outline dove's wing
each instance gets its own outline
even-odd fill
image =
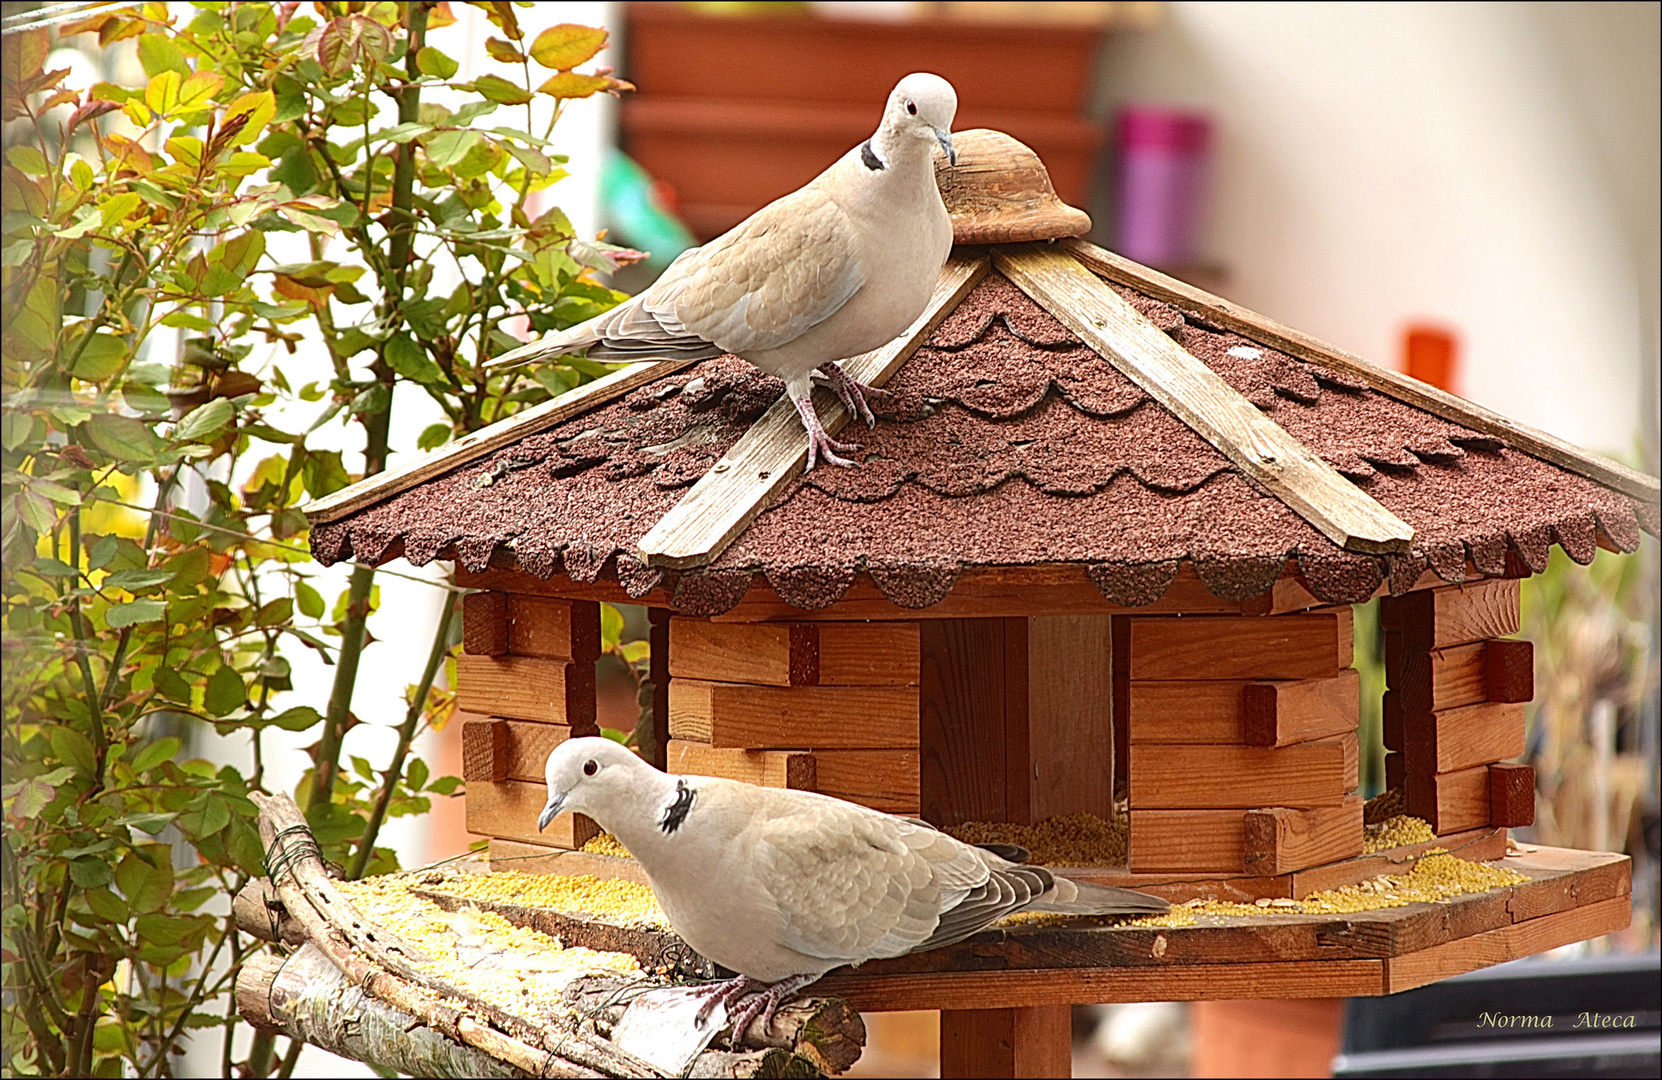
[[[809,812],[774,816],[759,825],[762,878],[782,916],[784,944],[806,955],[849,962],[892,956],[958,941],[1030,902],[1049,885],[1050,874],[1036,867],[993,868],[980,852],[924,825],[815,800]]]

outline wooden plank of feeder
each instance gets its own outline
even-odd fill
[[[1533,644],[1523,640],[1494,640],[1486,643],[1484,651],[1484,683],[1486,699],[1492,702],[1530,702],[1534,695],[1534,683]]]
[[[464,780],[515,780],[543,782],[547,758],[562,743],[572,737],[572,729],[566,725],[543,722],[495,718],[481,719],[468,718],[463,720],[464,756]],[[482,752],[488,737],[491,750],[497,756],[486,775]],[[477,761],[468,755],[469,739],[474,739],[481,750]],[[469,769],[480,769],[477,775]]]
[[[311,524],[332,522],[406,490],[619,397],[636,387],[681,370],[694,361],[664,360],[631,365],[457,439],[405,465],[378,473],[300,507]]]
[[[1355,733],[1278,748],[1241,746],[1133,745],[1130,752],[1131,806],[1143,809],[1250,809],[1273,804],[1302,808],[1340,805],[1356,784],[1357,739]]]
[[[682,568],[709,563],[800,473],[806,462],[806,438],[794,403],[781,397],[639,542],[638,551],[650,564]],[[958,254],[947,260],[926,310],[905,333],[881,348],[841,362],[844,371],[857,381],[881,387],[917,349],[989,270],[986,256]],[[849,420],[847,413],[828,389],[814,394],[814,404],[826,433],[835,436]]]
[[[463,764],[462,777],[465,782],[495,782],[508,779],[508,720],[485,718],[481,719],[462,719]]]
[[[780,687],[722,683],[680,678],[671,680],[669,692],[670,737],[708,743],[714,746],[750,749],[789,749],[802,747],[849,748],[916,747],[918,740],[919,693],[915,687],[824,686]]]
[[[1503,857],[1508,849],[1505,829],[1498,830],[1485,825],[1473,829],[1441,832],[1434,840],[1395,848],[1294,872],[1292,876],[1290,894],[1293,899],[1302,899],[1314,893],[1354,884],[1386,874],[1396,875],[1407,872],[1415,858],[1434,848],[1440,847],[1467,861],[1487,862]]]
[[[1533,768],[1527,765],[1504,762],[1489,764],[1490,800],[1490,823],[1495,826],[1512,827],[1523,827],[1534,824],[1535,808],[1535,774]]]
[[[1500,578],[1445,586],[1382,599],[1380,613],[1381,629],[1402,633],[1402,647],[1415,650],[1438,649],[1516,634],[1521,627],[1521,583],[1519,579]]]
[[[1025,660],[1025,619],[929,619],[920,625],[920,684],[919,688],[920,788],[921,813],[925,820],[942,828],[970,821],[1008,821],[1008,769],[1006,739],[1006,707],[1025,708],[1025,686],[1014,692],[1007,684],[1011,674],[1025,680],[1025,665],[1010,664],[1008,638],[1014,634]]]
[[[1243,809],[1141,809],[1133,807],[1129,812],[1128,849],[1128,866],[1133,873],[1244,873]]]
[[[463,654],[457,658],[458,704],[464,711],[510,718],[567,724],[582,734],[596,734],[594,664],[538,658],[509,656],[495,657]]]
[[[470,833],[534,844],[548,844],[578,849],[602,831],[586,816],[563,813],[543,831],[538,831],[537,820],[548,800],[545,783],[508,780],[494,783],[473,783],[468,785],[466,797],[466,828]]]
[[[1286,679],[1325,678],[1337,675],[1340,622],[1334,613],[1287,615],[1261,619],[1152,616],[1127,618],[1128,677],[1132,679]]]
[[[1110,675],[1110,615],[1032,617],[1026,620],[1026,705],[1023,725],[1006,727],[1007,751],[1012,764],[1019,765],[1009,779],[1009,820],[1033,823],[1072,813],[1089,813],[1107,821],[1113,816],[1111,743],[1113,736]],[[1022,659],[1010,656],[1010,663],[1021,663]]]
[[[1115,680],[1125,683],[1123,694],[1128,723],[1129,744],[1248,744],[1242,693],[1251,683],[1244,680]]]
[[[1241,705],[1243,741],[1250,745],[1275,747],[1332,736],[1357,729],[1360,715],[1360,693],[1359,672],[1347,667],[1332,678],[1246,683],[1241,692]]]
[[[1368,553],[1407,551],[1415,531],[1302,444],[1198,359],[1190,354],[1066,251],[1034,245],[1008,245],[994,249],[996,268],[1092,348],[1205,439],[1250,477],[1340,547]]]
[[[600,654],[600,625],[598,604],[592,601],[562,599],[518,593],[508,595],[506,611],[510,653],[514,655],[592,663]]]
[[[1617,897],[1630,897],[1632,890],[1632,860],[1624,855],[1543,846],[1527,848],[1520,856],[1508,859],[1506,865],[1528,865],[1532,873],[1537,869],[1547,871],[1527,884],[1514,887],[1507,906],[1513,922],[1521,922],[1581,905]]]
[[[1338,807],[1314,809],[1266,808],[1248,811],[1244,817],[1244,870],[1251,874],[1271,876],[1360,856],[1364,847],[1363,803],[1359,795],[1352,794]]]
[[[1485,653],[1489,643],[1479,642],[1430,652],[1404,651],[1393,657],[1387,651],[1387,679],[1394,696],[1392,705],[1403,717],[1471,705],[1489,700],[1486,676]]]
[[[507,594],[499,592],[476,592],[463,597],[463,646],[466,653],[474,655],[499,656],[508,653],[507,607]]]
[[[1404,738],[1410,750],[1409,769],[1427,773],[1448,773],[1521,756],[1525,750],[1525,708],[1521,703],[1484,703],[1404,717]]]
[[[713,623],[706,620],[678,617],[672,620],[670,648],[670,675],[717,681],[785,686],[842,685],[915,685],[917,681],[918,631],[917,623]]]
[[[977,1009],[942,1009],[940,1020],[940,1075],[947,1076],[1067,1077],[1072,1075],[1072,1018],[1070,1005],[1054,1004],[1033,1007]]]
[[[668,771],[675,774],[718,777],[773,788],[815,791],[817,781],[814,755],[806,751],[778,750],[749,750],[712,747],[708,744],[671,738],[668,749]]]
[[[886,812],[915,816],[921,812],[919,778],[920,753],[915,748],[898,749],[856,749],[850,750],[818,749],[814,751],[817,789],[820,793],[856,802]]]
[[[1386,993],[1394,993],[1486,967],[1535,954],[1626,928],[1631,923],[1632,905],[1629,897],[1618,897],[1463,938],[1408,955],[1386,960]]]
[[[1214,324],[1295,357],[1363,380],[1373,389],[1480,432],[1498,436],[1513,447],[1639,499],[1655,503],[1662,495],[1658,479],[1586,450],[1489,409],[1398,372],[1383,368],[1292,328],[1082,240],[1064,239],[1058,244],[1092,271],[1161,300],[1201,312]]]
[[[1481,827],[1489,824],[1490,818],[1488,765],[1481,765],[1456,771],[1429,775],[1420,773],[1410,759],[1404,783],[1408,814],[1425,819],[1438,833]]]

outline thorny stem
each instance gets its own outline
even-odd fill
[[[420,721],[425,712],[428,696],[436,676],[450,650],[450,630],[456,605],[453,597],[447,597],[439,616],[427,662],[399,732],[397,745],[391,762],[385,773],[380,793],[346,876],[349,881],[362,878],[372,856],[379,830],[385,819],[393,794],[402,775],[404,764]]]

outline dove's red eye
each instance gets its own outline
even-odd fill
[[[598,763],[593,760],[588,760],[583,767],[583,771],[586,776],[594,776],[598,769]]]
[[[915,103],[908,101],[906,107],[909,114],[916,115],[918,110]]]

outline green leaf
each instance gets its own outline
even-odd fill
[[[564,71],[553,76],[538,87],[538,92],[559,99],[577,99],[589,97],[598,92],[627,87],[611,77]]]
[[[190,704],[192,696],[191,687],[179,673],[169,667],[161,667],[156,670],[153,681],[154,688],[169,700],[186,705]]]
[[[165,602],[159,599],[145,598],[110,607],[106,614],[106,625],[112,629],[121,629],[143,623],[153,622],[161,620],[165,613]]]
[[[315,619],[321,617],[326,609],[325,602],[318,590],[303,580],[295,580],[296,602],[302,614],[309,618]]]
[[[96,770],[96,758],[94,749],[90,740],[80,732],[67,726],[57,725],[52,728],[49,738],[53,753],[59,759],[73,766],[84,774],[90,775]]]
[[[201,925],[195,917],[152,915],[141,915],[135,921],[134,926],[138,937],[142,940],[156,945],[173,946],[185,941]]]
[[[75,506],[81,505],[82,499],[78,492],[54,481],[39,477],[29,480],[29,489],[60,505]]]
[[[167,71],[177,72],[181,77],[192,74],[185,53],[171,37],[159,34],[143,34],[137,42],[138,57],[147,78],[153,78]]]
[[[25,781],[13,799],[9,812],[10,816],[18,820],[24,820],[37,817],[56,796],[56,788],[37,777]]]
[[[542,66],[557,70],[568,70],[591,59],[605,47],[609,34],[605,29],[588,27],[574,24],[561,24],[543,30],[533,42],[530,51],[532,57]]]
[[[85,895],[88,904],[95,914],[109,922],[118,924],[125,923],[129,916],[129,909],[127,904],[108,888],[94,888]]]
[[[145,104],[156,113],[167,114],[177,108],[183,79],[181,73],[175,70],[165,70],[152,77],[147,84],[144,95]]]
[[[612,604],[602,603],[600,607],[602,651],[610,651],[618,646],[624,626],[624,620],[622,614]]]
[[[418,757],[409,762],[405,775],[405,782],[411,791],[421,791],[429,778],[429,769],[425,762]]]
[[[626,662],[635,667],[641,667],[650,657],[650,642],[645,640],[638,640],[625,643],[619,646],[618,652]]]
[[[388,339],[384,347],[385,358],[395,372],[414,381],[425,384],[442,382],[445,378],[443,370],[406,334],[400,333]]]
[[[128,344],[118,336],[99,330],[86,343],[75,363],[72,374],[85,381],[103,381],[120,370],[128,355]]]
[[[110,227],[120,223],[140,207],[143,200],[138,193],[129,191],[112,197],[100,203],[101,224],[105,227]]]
[[[172,736],[168,736],[150,743],[141,749],[132,760],[131,765],[135,772],[141,773],[175,756],[181,748],[181,740]]]
[[[153,434],[148,427],[136,419],[109,413],[93,415],[87,422],[88,438],[98,449],[118,460],[137,463],[149,463],[155,460],[156,444]]]
[[[203,700],[204,710],[216,717],[222,717],[242,707],[246,699],[246,688],[241,675],[234,668],[222,664],[205,683]]]
[[[453,77],[459,69],[459,64],[437,48],[429,46],[421,49],[417,54],[416,59],[418,70],[424,75],[447,80]]]
[[[474,90],[488,100],[505,105],[520,105],[532,100],[532,94],[524,88],[496,75],[488,74],[475,80],[471,85]]]
[[[162,866],[153,865],[137,852],[133,851],[124,856],[116,870],[115,879],[117,885],[134,910],[140,912],[154,912],[162,909],[172,894],[174,883],[173,869],[170,862],[164,862]],[[155,850],[155,846],[148,846],[150,850]]]
[[[43,154],[36,147],[20,143],[10,148],[6,153],[6,157],[10,164],[28,175],[48,175],[53,171]]]
[[[443,796],[452,796],[462,784],[461,778],[454,776],[446,776],[433,781],[426,789],[431,793]]]
[[[136,568],[120,570],[112,573],[105,579],[104,584],[131,591],[158,586],[172,579],[175,575],[175,571],[159,568]]]
[[[198,407],[180,421],[174,432],[174,440],[181,442],[205,442],[212,438],[232,420],[235,414],[235,407],[229,399],[217,398]]]
[[[263,627],[277,625],[288,622],[292,616],[293,602],[289,597],[279,597],[266,603],[259,608],[256,614],[256,625]]]
[[[287,710],[270,719],[267,723],[289,731],[303,731],[321,722],[323,718],[317,710],[309,706],[298,706]]]
[[[437,167],[447,169],[461,161],[471,149],[483,139],[483,135],[478,131],[469,129],[454,129],[439,133],[426,145],[426,151],[429,162]]]
[[[113,870],[104,860],[94,857],[75,859],[69,866],[70,877],[76,886],[87,890],[101,888],[111,883],[114,878]]]

